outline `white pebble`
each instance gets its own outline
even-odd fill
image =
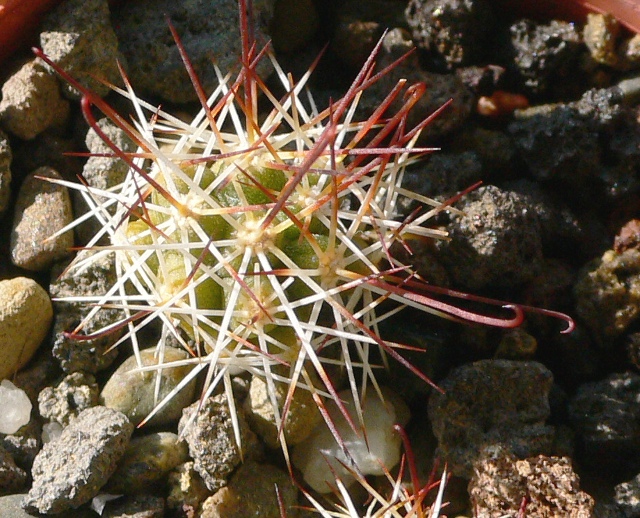
[[[381,401],[377,394],[370,390],[362,403],[365,428],[367,432],[368,447],[362,434],[355,434],[334,402],[330,401],[326,406],[336,429],[360,471],[366,475],[384,475],[384,468],[390,469],[397,464],[400,458],[401,439],[392,426],[397,423],[403,425],[408,421],[408,410],[405,404],[396,396],[384,391],[385,402]],[[301,470],[304,480],[314,490],[321,493],[329,492],[335,484],[336,474],[346,486],[354,482],[354,478],[344,466],[350,463],[325,423],[321,422],[313,431],[310,436],[293,448],[292,460],[294,465]],[[357,425],[357,417],[350,391],[342,391],[339,395],[352,418]]]
[[[122,495],[115,495],[111,494],[101,493],[94,497],[91,502],[91,509],[97,513],[98,515],[102,515],[104,509],[109,501],[121,498]]]
[[[32,407],[32,403],[25,392],[17,387],[10,380],[3,380],[0,384],[0,406],[3,410],[0,414],[0,433],[5,434],[13,434],[29,422]]]
[[[63,428],[61,424],[55,421],[53,422],[45,423],[42,427],[42,439],[43,445],[54,440],[61,435]]]

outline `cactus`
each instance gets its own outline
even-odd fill
[[[442,205],[401,188],[404,169],[428,149],[415,147],[422,126],[409,131],[403,126],[409,109],[419,97],[424,86],[409,87],[404,106],[394,118],[382,120],[383,108],[362,123],[353,120],[360,96],[372,80],[375,52],[343,98],[320,113],[310,98],[310,108],[301,100],[309,73],[294,85],[271,54],[267,54],[287,94],[278,101],[255,73],[255,66],[245,66],[233,83],[219,73],[220,85],[204,103],[201,112],[188,124],[138,98],[131,87],[119,92],[130,100],[139,116],[135,128],[63,71],[58,71],[84,94],[83,107],[86,118],[100,136],[110,142],[94,120],[89,106],[94,103],[140,146],[133,156],[113,146],[113,151],[130,165],[129,173],[121,184],[107,191],[81,185],[69,184],[82,192],[103,228],[86,247],[91,248],[106,235],[111,243],[102,250],[115,252],[119,280],[97,303],[97,307],[120,307],[125,317],[101,334],[125,326],[136,348],[138,331],[154,319],[161,319],[164,329],[159,349],[170,334],[192,353],[193,376],[208,367],[205,397],[241,369],[266,378],[270,384],[283,382],[312,391],[320,405],[322,397],[337,397],[325,366],[339,360],[346,368],[354,395],[375,379],[369,349],[380,346],[390,355],[400,357],[392,345],[378,337],[377,324],[398,310],[378,310],[386,299],[436,312],[440,310],[404,296],[402,284],[413,276],[409,267],[390,256],[391,245],[412,238],[444,235],[423,225]],[[396,208],[405,197],[431,209],[403,220]],[[257,102],[259,92],[272,104],[271,113],[260,122]],[[251,43],[246,41],[244,63],[256,62]],[[403,90],[401,83],[386,100],[385,107]],[[362,380],[356,380],[354,367],[362,367]]]
[[[179,363],[193,368],[174,392],[158,403],[157,410],[200,373],[204,373],[203,400],[223,385],[233,411],[232,376],[244,370],[263,378],[270,389],[276,420],[279,427],[297,390],[308,390],[327,420],[323,400],[333,399],[355,431],[362,420],[361,396],[370,386],[379,393],[373,356],[392,356],[430,384],[430,380],[402,357],[397,345],[379,337],[378,324],[407,306],[439,315],[501,326],[518,326],[528,308],[475,297],[480,301],[508,308],[513,313],[507,319],[476,315],[441,299],[472,296],[430,286],[392,254],[392,245],[408,247],[412,239],[443,238],[446,233],[424,226],[431,216],[451,205],[426,198],[401,187],[405,168],[433,150],[417,146],[418,138],[434,113],[413,129],[406,126],[408,112],[425,90],[422,84],[408,86],[401,80],[368,120],[354,120],[361,94],[387,71],[374,70],[379,43],[343,97],[320,112],[305,89],[311,70],[295,84],[267,49],[258,54],[244,22],[242,68],[234,81],[217,69],[220,85],[206,98],[176,32],[171,28],[203,108],[189,124],[138,98],[123,72],[125,89],[113,88],[130,100],[138,119],[132,124],[115,112],[108,104],[53,64],[40,50],[35,52],[83,94],[82,109],[88,122],[130,169],[123,183],[105,190],[58,180],[80,192],[103,227],[86,246],[100,254],[115,253],[118,282],[104,295],[88,302],[95,304],[87,319],[103,308],[121,308],[122,321],[99,331],[98,335],[121,329],[139,354],[138,332],[158,318],[163,330],[158,344],[159,364],[145,369],[166,369],[175,364],[162,362],[162,349],[170,337],[182,344],[192,357]],[[111,142],[94,120],[92,105],[100,109],[140,147],[135,154],[124,152]],[[341,402],[327,368],[338,364],[344,371],[357,408],[352,417]],[[286,94],[278,100],[255,72],[258,59],[269,59]],[[275,384],[289,385],[285,405],[277,404]],[[423,208],[403,217],[398,208],[408,201]],[[259,117],[258,97],[270,105],[267,117]],[[393,102],[403,98],[402,106],[392,116],[385,113]],[[83,339],[81,323],[71,336]],[[240,0],[239,9],[246,22],[246,4]],[[284,434],[280,434],[283,451],[288,455]],[[241,441],[236,421],[236,441]],[[110,244],[98,246],[106,238]]]

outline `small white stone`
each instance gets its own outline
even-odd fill
[[[13,434],[29,422],[32,407],[32,403],[25,392],[17,387],[8,380],[3,380],[0,384],[0,406],[3,410],[0,414],[0,433],[5,434]]]
[[[383,390],[384,402],[371,390],[362,401],[364,426],[367,433],[367,443],[362,434],[356,435],[334,402],[330,400],[326,406],[334,426],[358,468],[364,475],[384,475],[384,469],[392,469],[400,459],[400,449],[401,439],[392,426],[397,423],[403,426],[409,420],[408,410],[404,402],[387,390]],[[294,447],[292,457],[293,464],[302,472],[304,480],[314,490],[321,493],[328,493],[335,484],[336,475],[347,486],[354,482],[354,478],[344,466],[350,463],[326,424],[322,421],[306,439]],[[353,419],[357,422],[351,391],[343,391],[338,394]]]
[[[115,495],[111,494],[101,493],[93,498],[91,502],[91,509],[97,513],[98,515],[102,515],[104,509],[109,501],[117,499],[122,497],[122,495]]]
[[[45,423],[42,428],[42,439],[43,445],[54,440],[61,435],[63,428],[61,424],[55,421],[53,422]]]

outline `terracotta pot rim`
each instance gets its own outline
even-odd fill
[[[2,62],[34,38],[41,19],[44,14],[58,4],[62,0],[0,0],[0,64]]]
[[[561,19],[576,22],[585,22],[588,13],[612,14],[626,28],[635,33],[640,33],[640,2],[636,0],[496,0],[498,5],[503,9],[514,14],[514,16],[527,17],[538,19]]]

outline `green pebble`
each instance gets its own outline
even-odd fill
[[[128,494],[133,495],[150,490],[174,468],[188,460],[188,452],[186,444],[179,441],[178,435],[170,432],[159,432],[135,438],[130,442],[116,471],[109,480],[105,491],[114,494]]]
[[[133,371],[137,368],[136,358],[132,355],[120,365],[107,382],[100,396],[100,400],[103,405],[120,411],[126,415],[136,426],[151,412],[158,403],[174,389],[191,370],[191,366],[168,367],[162,370],[159,397],[155,401],[156,371],[138,372]],[[149,422],[154,425],[176,422],[181,416],[183,408],[194,401],[196,384],[194,379],[168,402]],[[188,354],[180,349],[164,347],[164,363],[176,362],[187,358]],[[155,348],[149,348],[140,352],[143,365],[156,365]]]

